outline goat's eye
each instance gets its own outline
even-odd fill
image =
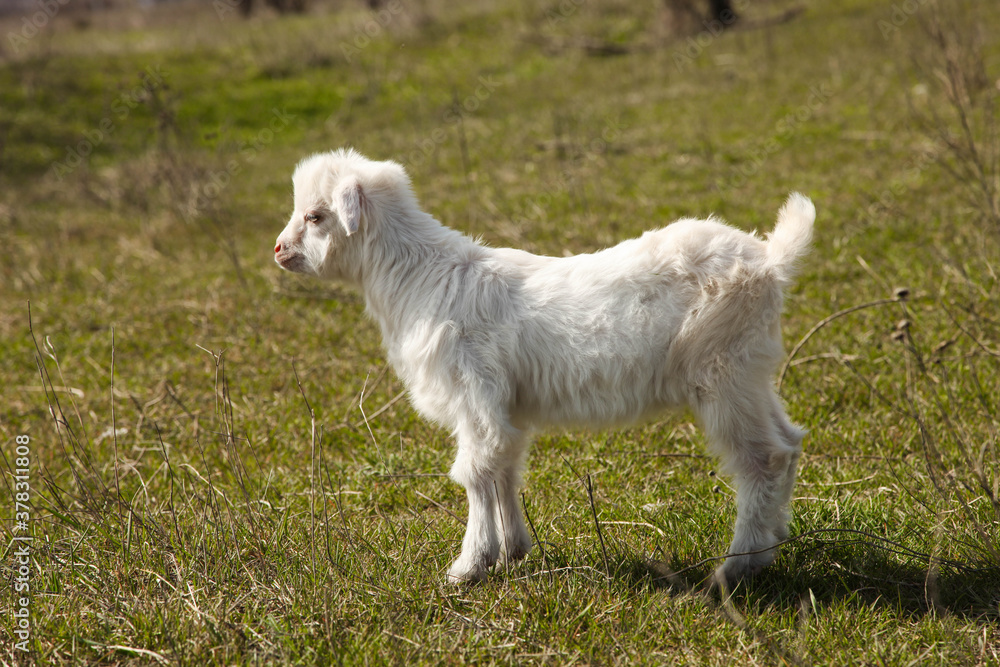
[[[320,216],[315,213],[306,213],[304,217],[305,220],[310,223],[318,223],[320,220]]]

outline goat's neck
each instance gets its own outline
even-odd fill
[[[420,321],[441,313],[441,306],[456,270],[482,259],[487,253],[486,249],[461,233],[443,226],[430,215],[420,213],[403,219],[384,220],[378,225],[379,231],[371,240],[367,250],[361,280],[369,311],[379,324],[387,344],[404,335]]]

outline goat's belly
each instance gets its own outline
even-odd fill
[[[538,378],[536,383],[519,383],[514,394],[511,416],[514,422],[540,426],[620,426],[643,421],[685,402],[686,390],[681,386],[677,386],[657,368],[622,368],[612,373],[553,378]]]

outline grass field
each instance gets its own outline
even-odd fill
[[[771,0],[738,1],[742,22],[732,29],[671,36],[658,3],[587,0],[449,3],[394,1],[374,15],[357,3],[315,6],[304,17],[259,13],[247,21],[218,2],[87,14],[60,5],[33,33],[19,15],[4,18],[0,70],[0,439],[4,541],[0,661],[4,664],[757,664],[1000,665],[1000,237],[997,102],[1000,91],[1000,4],[967,0],[814,2],[797,5]],[[685,215],[718,214],[740,228],[767,230],[789,190],[807,192],[818,206],[815,248],[787,302],[784,329],[790,358],[780,386],[792,418],[809,429],[793,506],[792,537],[769,570],[726,596],[706,581],[731,536],[734,499],[687,413],[617,432],[549,432],[536,440],[523,497],[538,544],[527,559],[468,589],[447,585],[443,573],[459,549],[466,509],[464,491],[446,477],[453,450],[447,433],[421,419],[407,403],[357,292],[281,273],[272,261],[274,240],[291,211],[290,172],[303,155],[344,145],[407,165],[423,207],[443,222],[489,242],[555,255],[598,249]]]

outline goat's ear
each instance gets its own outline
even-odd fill
[[[355,233],[359,230],[361,216],[364,203],[364,193],[361,185],[356,176],[351,175],[346,177],[337,184],[333,196],[333,206],[341,224],[349,236]]]

